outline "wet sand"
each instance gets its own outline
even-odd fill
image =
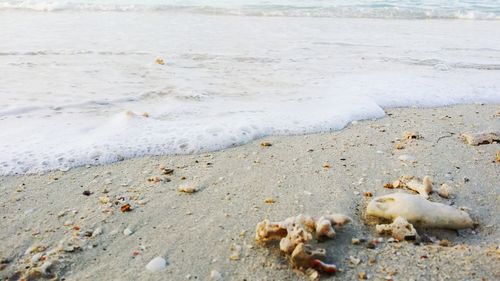
[[[495,159],[500,143],[472,146],[461,142],[460,133],[500,129],[500,105],[462,105],[449,107],[426,109],[411,108],[387,110],[388,115],[382,119],[357,122],[340,131],[330,133],[288,137],[278,136],[264,139],[272,146],[261,146],[262,140],[217,152],[194,155],[150,157],[128,160],[110,165],[78,168],[65,172],[57,171],[44,174],[0,178],[0,239],[1,279],[15,278],[48,261],[54,262],[47,274],[68,280],[210,280],[211,272],[215,270],[226,280],[308,280],[303,276],[293,271],[275,244],[264,246],[254,242],[255,225],[263,219],[280,220],[302,213],[316,216],[332,212],[344,213],[354,220],[338,232],[334,239],[320,243],[339,270],[335,275],[322,277],[327,280],[356,280],[362,272],[371,280],[500,280],[500,164]],[[436,242],[416,245],[411,242],[387,243],[387,237],[372,250],[366,244],[352,245],[351,238],[373,239],[377,237],[373,226],[364,220],[363,211],[370,198],[364,195],[369,191],[375,196],[394,192],[382,186],[403,175],[432,176],[435,188],[445,182],[454,187],[455,197],[447,200],[433,193],[430,200],[464,208],[478,224],[477,228],[459,231],[416,229]],[[424,138],[410,141],[402,150],[394,148],[405,131],[418,131]],[[167,260],[167,267],[159,272],[148,272],[145,267],[150,260],[160,255]],[[178,186],[193,186],[198,191],[190,194],[178,192]],[[230,259],[234,248],[241,248],[236,260]],[[362,260],[357,265],[350,262],[350,257]],[[401,161],[402,154],[408,159],[414,157],[415,161]],[[438,245],[443,240],[449,240],[449,246]],[[130,204],[130,211],[126,211],[125,204]]]

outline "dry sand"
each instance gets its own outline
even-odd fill
[[[371,280],[500,280],[500,163],[495,162],[495,155],[500,149],[499,143],[476,146],[465,145],[458,137],[463,131],[500,130],[500,105],[466,105],[432,109],[390,109],[386,117],[379,120],[356,122],[342,131],[315,135],[265,138],[272,146],[262,147],[259,140],[243,146],[199,155],[150,157],[128,160],[111,165],[79,168],[64,172],[58,171],[45,174],[0,178],[0,239],[1,279],[15,278],[18,271],[26,272],[30,263],[38,258],[59,261],[51,270],[66,280],[210,280],[211,271],[215,270],[221,274],[223,280],[302,280],[307,278],[292,271],[274,243],[268,246],[257,245],[253,239],[255,224],[264,219],[279,220],[302,213],[317,215],[333,212],[345,213],[354,220],[338,232],[335,239],[320,243],[340,270],[335,275],[323,277],[332,280],[355,280],[362,271]],[[466,208],[478,225],[475,229],[458,231],[418,229],[419,233],[428,235],[437,242],[417,245],[411,242],[387,243],[387,237],[373,249],[367,248],[367,243],[352,245],[351,238],[374,239],[374,226],[363,221],[363,209],[369,199],[363,192],[372,192],[375,196],[392,192],[382,186],[403,175],[432,176],[436,187],[445,181],[455,188],[455,199],[444,199],[433,193],[430,200]],[[394,148],[396,141],[407,130],[417,130],[424,138],[410,142],[401,150]],[[167,262],[166,268],[159,272],[148,272],[145,265],[156,256],[163,256]],[[196,193],[180,193],[178,186],[192,186],[198,189]],[[242,247],[237,260],[230,260],[232,247]],[[416,163],[405,162],[398,159],[402,155],[414,156]],[[62,250],[49,256],[46,251],[56,248],[63,239]],[[163,175],[159,165],[174,169],[173,174]],[[132,211],[121,213],[120,208],[128,202]],[[33,245],[40,245],[32,254],[26,254],[26,250]],[[350,256],[361,259],[359,265],[351,264]],[[450,246],[439,246],[438,241],[448,239]],[[102,234],[91,236],[96,228],[102,228]],[[151,177],[159,177],[161,182],[147,181]],[[265,203],[268,198],[274,199],[275,203]]]

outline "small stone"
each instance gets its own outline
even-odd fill
[[[416,158],[415,157],[411,155],[403,154],[398,157],[399,160],[403,162],[408,162],[412,163],[416,162]]]
[[[354,265],[359,265],[361,261],[361,259],[351,256],[349,258],[350,263],[352,263]]]
[[[164,169],[161,169],[163,174],[166,175],[172,175],[174,173],[174,169],[166,168],[162,168]]]
[[[230,249],[231,250],[231,254],[229,258],[231,260],[235,261],[240,259],[241,247],[241,246],[234,244],[233,244]]]
[[[367,273],[363,271],[358,273],[358,278],[362,280],[367,280],[368,278],[367,274],[365,274]]]
[[[221,273],[216,270],[212,270],[210,273],[210,279],[213,280],[218,280],[216,281],[222,280],[222,276]]]
[[[374,241],[370,241],[367,245],[367,248],[370,249],[375,249],[376,247],[376,243]]]
[[[259,144],[263,147],[268,147],[272,146],[272,143],[267,141],[263,141]]]
[[[447,184],[445,183],[443,183],[440,187],[438,191],[439,196],[443,197],[444,198],[450,198],[452,196],[453,192],[453,188]]]
[[[31,259],[31,263],[35,263],[39,261],[43,254],[44,253],[38,253],[34,255],[33,255]]]
[[[110,198],[106,196],[102,196],[104,197],[99,197],[99,199],[100,203],[105,204],[109,203],[110,202]]]
[[[448,240],[444,239],[439,241],[439,245],[443,247],[448,247],[450,246],[450,242]]]
[[[153,272],[157,272],[162,270],[166,268],[166,261],[164,258],[160,257],[156,257],[150,261],[146,266],[146,269],[149,271]]]
[[[364,196],[367,197],[372,197],[373,196],[372,192],[368,191],[366,192],[364,192]]]
[[[89,196],[93,193],[91,191],[87,190],[85,190],[85,192],[84,190],[82,194],[86,196]]]
[[[121,212],[130,212],[132,209],[130,204],[127,203],[125,204],[120,207]]]
[[[161,58],[157,58],[155,61],[155,63],[161,65],[165,65],[165,63],[163,59]]]
[[[198,188],[191,186],[181,185],[183,186],[179,186],[178,189],[179,192],[190,194],[194,193],[198,190],[196,189]]]
[[[270,204],[272,204],[276,202],[273,198],[266,198],[265,201],[265,203]]]
[[[162,179],[160,177],[156,176],[148,178],[148,182],[158,183],[162,181]]]
[[[357,238],[352,238],[351,241],[352,245],[357,245],[361,244],[361,240]]]
[[[394,189],[395,187],[394,183],[387,183],[382,187],[389,189]]]
[[[123,233],[124,235],[129,236],[133,234],[133,231],[129,228],[128,227],[124,229]]]

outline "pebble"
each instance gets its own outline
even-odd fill
[[[351,256],[350,255],[349,260],[353,265],[357,265],[360,264],[361,260],[361,259]]]
[[[34,255],[33,256],[31,259],[31,263],[35,263],[39,261],[43,254],[44,253],[38,253]]]
[[[210,279],[213,280],[222,280],[222,276],[221,273],[216,270],[212,270],[210,273]]]
[[[134,233],[132,229],[131,231],[131,229],[127,227],[128,228],[125,228],[123,232],[125,234],[123,235],[129,236],[133,234]]]
[[[272,146],[272,143],[267,141],[263,141],[259,144],[264,147],[268,147]]]
[[[230,249],[231,251],[230,260],[231,260],[235,261],[240,259],[241,247],[241,246],[234,244],[233,244]]]
[[[439,196],[443,197],[444,198],[450,198],[452,196],[453,192],[453,188],[447,184],[445,183],[443,183],[440,187],[438,191]]]
[[[192,186],[179,186],[178,189],[179,192],[191,194],[191,193],[195,193],[197,190],[197,188]]]
[[[415,157],[411,155],[403,154],[398,157],[399,160],[405,162],[409,162],[413,163],[416,162],[416,158]]]
[[[92,233],[92,237],[95,237],[102,234],[102,228],[99,227],[95,229],[94,230]]]
[[[146,266],[146,269],[149,271],[153,272],[157,272],[162,270],[166,268],[166,261],[164,258],[160,257],[156,257],[150,261]]]
[[[130,204],[127,203],[123,205],[120,208],[121,212],[130,212],[132,209],[130,205]]]
[[[272,204],[276,202],[273,198],[266,198],[265,201],[265,203],[270,204]]]
[[[358,274],[358,278],[362,280],[364,280],[368,279],[368,277],[366,273],[367,272],[362,271],[364,272],[359,272]]]

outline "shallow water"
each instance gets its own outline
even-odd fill
[[[29,173],[89,164],[103,164],[135,156],[207,151],[238,145],[270,134],[300,134],[340,129],[353,120],[382,117],[383,108],[401,106],[439,106],[460,103],[500,103],[500,5],[498,1],[451,1],[369,1],[298,1],[181,1],[143,1],[139,4],[129,1],[42,2],[38,1],[0,1],[0,132],[0,174]],[[157,58],[165,60],[164,66],[154,62]]]

